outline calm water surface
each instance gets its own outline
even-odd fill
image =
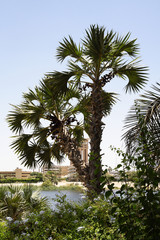
[[[70,190],[62,190],[60,191],[54,190],[50,191],[41,191],[40,193],[42,197],[47,197],[51,206],[52,209],[55,209],[56,207],[57,201],[56,203],[55,198],[58,196],[56,195],[61,196],[66,195],[66,198],[68,201],[81,202],[83,201],[84,194],[82,194],[82,193]]]

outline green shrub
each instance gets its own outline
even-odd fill
[[[123,182],[119,190],[115,190],[113,183],[108,184],[108,191],[104,194],[108,199],[110,203],[110,214],[115,220],[120,229],[121,233],[123,233],[127,240],[145,240],[143,239],[152,240],[160,240],[160,193],[158,184],[160,183],[160,179],[158,171],[154,168],[154,164],[152,156],[147,151],[143,145],[143,150],[139,148],[136,153],[140,153],[135,157],[131,156],[119,150],[120,149],[116,150],[119,155],[122,155],[122,164],[117,165],[117,169],[120,177],[119,181]],[[136,172],[134,177],[134,181],[131,186],[129,172],[132,168],[132,163],[136,168]]]
[[[88,200],[82,202],[78,204],[66,201],[66,195],[62,196],[57,196],[57,209],[53,211],[49,210],[41,211],[38,213],[32,213],[28,214],[25,218],[19,221],[14,221],[11,219],[7,219],[7,223],[9,235],[10,239],[17,239],[21,240],[30,239],[55,239],[60,240],[79,239],[96,239],[107,240],[125,239],[122,234],[118,233],[117,227],[110,217],[109,212],[109,206],[106,200],[100,198],[96,199],[92,202]]]

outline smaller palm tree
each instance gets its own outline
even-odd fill
[[[34,186],[32,186],[28,184],[29,185],[24,185],[22,189],[22,194],[23,198],[25,201],[26,206],[27,210],[25,213],[26,216],[28,213],[29,212],[41,212],[39,211],[43,210],[47,209],[49,205],[48,201],[49,200],[45,197],[40,196],[40,195],[39,191],[35,191],[33,187]]]
[[[24,165],[30,167],[42,166],[47,164],[49,168],[54,158],[58,162],[62,162],[64,155],[68,156],[70,160],[76,168],[79,175],[82,181],[85,182],[84,178],[86,170],[82,163],[79,147],[83,139],[83,131],[84,129],[83,124],[78,121],[76,117],[76,113],[82,111],[84,105],[85,99],[81,100],[79,106],[77,103],[74,108],[71,104],[72,99],[80,99],[80,94],[76,90],[71,87],[67,93],[63,96],[59,97],[54,91],[51,84],[47,81],[42,81],[40,87],[36,87],[35,91],[29,90],[29,93],[23,95],[24,102],[17,106],[13,106],[13,110],[8,114],[7,119],[10,129],[17,134],[16,135],[11,145]],[[87,112],[85,117],[87,120]]]
[[[48,202],[47,198],[43,197],[40,197],[39,193],[34,191],[32,186],[28,185],[27,185],[23,187],[19,187],[10,185],[10,186],[3,188],[2,186],[0,189],[0,218],[4,218],[8,217],[12,218],[13,222],[15,220],[19,220],[26,216],[29,212],[38,212],[47,208],[48,206]]]

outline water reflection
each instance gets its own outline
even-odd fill
[[[40,193],[42,197],[47,197],[49,201],[51,208],[54,210],[56,207],[57,201],[56,203],[55,198],[58,196],[56,195],[63,196],[61,195],[66,195],[66,200],[70,201],[79,202],[83,201],[85,197],[82,193],[70,190],[62,190],[60,191],[54,190],[50,191],[41,191]]]

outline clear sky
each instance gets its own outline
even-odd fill
[[[142,65],[149,67],[149,80],[146,86],[147,90],[153,84],[160,81],[160,75],[159,71],[160,65],[160,0],[136,0],[132,1],[124,0],[114,0],[110,1],[104,0],[83,0],[79,1],[73,0],[22,0],[0,0],[0,101],[1,105],[0,124],[0,170],[13,170],[17,167],[25,168],[21,166],[17,157],[9,147],[11,141],[10,137],[12,133],[9,129],[5,120],[6,116],[11,109],[10,104],[19,104],[22,99],[22,92],[27,92],[29,88],[33,89],[39,82],[46,72],[65,69],[56,61],[55,56],[59,41],[64,37],[71,35],[78,43],[80,38],[83,38],[85,30],[91,24],[98,24],[105,27],[109,30],[117,31],[120,35],[124,35],[128,32],[131,32],[131,39],[136,38],[140,46],[140,54],[142,61]],[[109,146],[123,147],[123,143],[120,141],[122,133],[123,121],[128,111],[137,95],[126,95],[123,88],[127,82],[120,79],[115,79],[107,87],[109,91],[113,91],[119,93],[120,101],[115,105],[111,114],[105,121],[106,127],[103,137],[102,148],[102,153],[106,153],[103,157],[103,163],[113,167],[118,163],[118,158],[109,150]]]

